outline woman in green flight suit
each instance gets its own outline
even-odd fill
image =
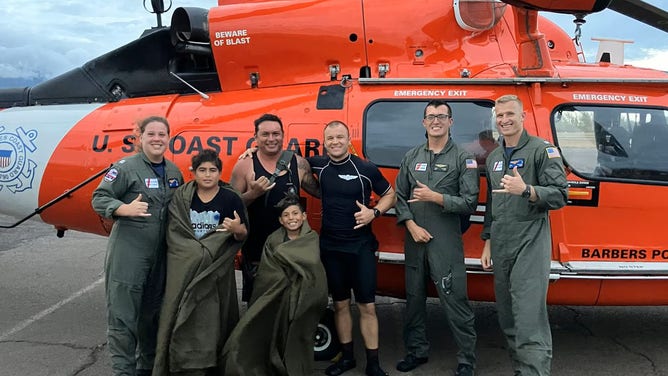
[[[108,342],[112,365],[112,375],[119,376],[149,375],[154,364],[158,317],[164,290],[165,268],[165,230],[168,204],[175,189],[183,183],[183,177],[176,165],[164,158],[169,142],[169,124],[164,117],[150,116],[139,123],[139,142],[140,150],[137,154],[121,159],[112,166],[93,194],[92,203],[94,210],[101,215],[115,220],[108,243],[105,267],[106,278],[105,287],[108,315]]]

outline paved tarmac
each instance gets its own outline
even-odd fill
[[[93,235],[68,231],[63,239],[57,238],[53,229],[38,222],[28,222],[15,229],[0,229],[0,376],[30,376],[35,375],[90,376],[111,375],[105,335],[105,315],[103,285],[103,266],[106,238]],[[554,345],[553,376],[668,375],[668,307],[599,307],[551,306],[550,313]],[[477,375],[512,375],[504,341],[499,330],[493,303],[475,302],[478,362]],[[429,362],[406,375],[452,375],[456,365],[454,345],[437,300],[430,300],[428,326],[432,348]],[[403,355],[402,324],[403,300],[378,296],[378,312],[380,323],[380,362],[391,375],[401,375],[393,368]],[[355,340],[358,367],[344,375],[363,375],[364,361],[363,346],[358,333]],[[316,374],[322,374],[329,362],[316,362]],[[7,224],[12,220],[0,215],[0,224]]]

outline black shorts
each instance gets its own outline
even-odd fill
[[[336,251],[331,251],[321,248],[321,259],[325,269],[326,273],[329,291],[334,301],[343,301],[351,298],[351,289],[353,290],[356,302],[364,304],[375,302],[376,289],[376,257],[373,249],[360,250],[358,254]]]
[[[255,279],[259,265],[259,262],[244,262],[242,258],[241,266],[242,280],[242,302],[249,302],[251,298]]]

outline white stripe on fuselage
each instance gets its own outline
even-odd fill
[[[104,104],[75,104],[73,105],[53,105],[9,108],[0,111],[0,157],[4,157],[0,166],[0,213],[20,218],[24,217],[33,212],[38,206],[38,200],[39,190],[46,167],[56,147],[70,130],[82,119]]]

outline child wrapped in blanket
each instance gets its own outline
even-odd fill
[[[306,214],[298,196],[289,194],[275,206],[280,210],[279,222],[283,225],[268,237],[265,243],[254,289],[248,309],[231,335],[223,351],[225,375],[304,375],[313,374],[314,348],[313,336],[320,318],[327,305],[328,297],[326,277],[320,258],[318,234],[311,229],[306,219]]]

